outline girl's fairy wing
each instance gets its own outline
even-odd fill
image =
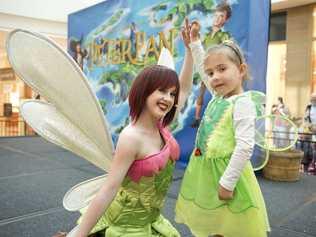
[[[266,96],[263,92],[251,90],[246,92],[250,96],[252,101],[254,102],[256,110],[257,116],[261,116],[265,114],[265,112]]]
[[[34,100],[27,100],[22,103],[20,107],[21,115],[30,126],[40,135],[49,141],[73,152],[82,157],[86,157],[91,163],[104,170],[108,169],[111,156],[111,150],[106,153],[99,149],[99,148],[80,128],[76,126],[53,105],[44,101]]]
[[[260,170],[267,164],[269,157],[269,150],[267,149],[262,148],[256,144],[255,144],[254,148],[253,153],[250,160],[254,171]]]
[[[91,161],[91,157],[84,156],[84,158],[105,169],[108,169],[109,160],[112,156],[113,148],[112,140],[103,114],[100,106],[84,74],[74,60],[63,50],[51,40],[40,34],[22,30],[15,30],[8,35],[6,46],[9,60],[16,73],[34,90],[46,99],[55,109],[61,115],[74,127],[84,135],[104,156],[95,157],[98,161]],[[72,145],[66,147],[74,152],[82,146],[82,142],[75,138]],[[69,125],[59,125],[59,131],[54,135],[64,137],[70,135],[64,133],[64,129]],[[43,116],[43,114],[39,114],[36,116]],[[61,146],[66,144],[57,144]],[[37,123],[34,128],[36,129]]]
[[[266,97],[264,93],[257,91],[249,91],[245,93],[247,93],[255,104],[257,116],[255,122],[255,146],[253,154],[251,158],[251,162],[254,169],[258,170],[263,168],[267,162],[269,157],[269,151],[281,151],[289,149],[295,146],[298,137],[298,133],[297,128],[293,122],[288,118],[284,116],[272,115],[266,115],[265,112]]]
[[[298,138],[298,131],[297,127],[288,117],[279,115],[262,115],[264,116],[259,116],[256,120],[255,140],[257,145],[264,149],[272,151],[282,151],[287,150],[295,146],[295,144]]]
[[[250,159],[252,166],[255,171],[258,170],[262,169],[266,164],[268,160],[269,156],[269,150],[265,149],[257,145],[257,141],[255,138],[255,144],[254,148],[253,153]],[[256,91],[252,90],[246,92],[251,99],[254,103],[256,111],[256,119],[260,116],[262,116],[265,112],[265,108],[266,98],[265,94],[259,91]],[[257,133],[257,127],[255,127],[255,133]]]

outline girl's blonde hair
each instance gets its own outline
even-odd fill
[[[243,78],[243,81],[251,79],[248,66],[245,59],[244,55],[241,49],[238,45],[238,44],[231,40],[227,40],[220,44],[212,46],[207,50],[207,53],[204,62],[208,57],[210,55],[216,53],[222,54],[228,57],[230,61],[231,61],[238,67],[242,64],[246,64],[245,74]]]

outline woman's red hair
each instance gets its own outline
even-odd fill
[[[163,126],[170,124],[174,117],[176,110],[176,106],[178,102],[179,90],[180,89],[179,80],[176,72],[164,66],[158,65],[147,66],[143,71],[141,71],[138,75],[133,82],[129,93],[129,97],[130,115],[133,121],[137,121],[142,111],[146,105],[146,101],[149,95],[151,95],[155,90],[160,89],[167,89],[176,86],[176,94],[173,107],[165,116],[163,119]]]

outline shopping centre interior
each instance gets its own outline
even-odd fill
[[[272,104],[276,103],[278,97],[283,97],[291,112],[291,117],[303,117],[305,107],[309,102],[310,94],[316,91],[316,1],[312,0],[278,0],[272,1],[270,23],[270,35],[268,53],[267,78],[266,80],[267,86],[267,108],[271,108]],[[33,98],[37,96],[19,77],[13,70],[7,59],[7,53],[5,47],[6,38],[9,32],[16,28],[23,28],[41,32],[54,40],[65,49],[67,48],[67,18],[56,15],[56,16],[44,18],[40,16],[32,17],[30,12],[23,12],[23,3],[20,7],[12,1],[3,1],[4,5],[0,4],[0,136],[12,136],[29,135],[34,133],[24,122],[19,113],[19,106],[20,102],[26,99]],[[87,1],[80,6],[76,9],[70,9],[71,12],[102,1],[90,1],[89,5]]]

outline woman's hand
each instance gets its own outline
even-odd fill
[[[231,200],[233,197],[233,191],[230,191],[226,189],[219,184],[218,192],[218,196],[220,200]]]

